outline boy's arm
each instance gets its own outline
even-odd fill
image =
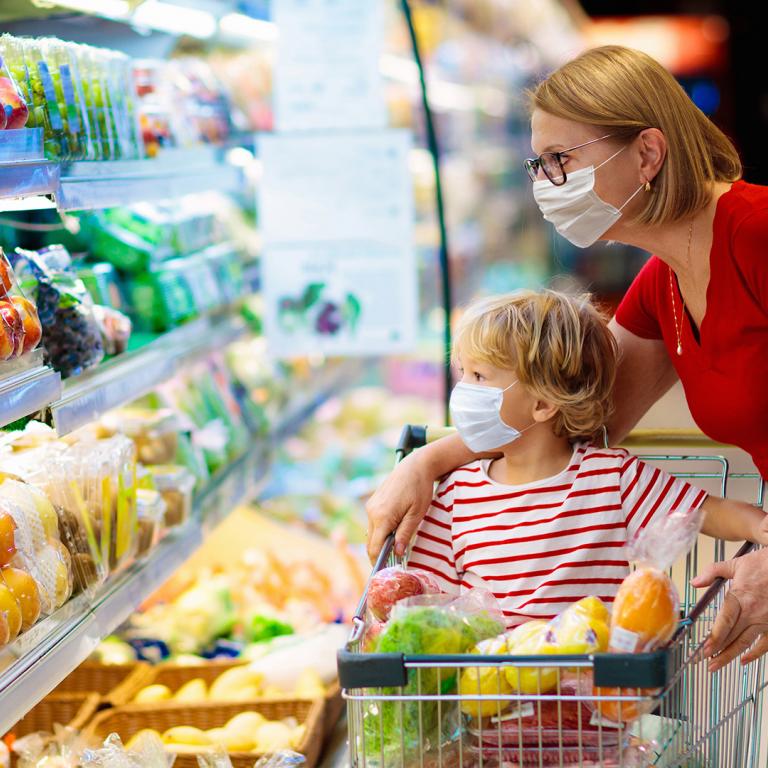
[[[702,532],[715,538],[734,541],[747,540],[761,545],[768,544],[768,516],[760,509],[748,503],[719,498],[714,496],[708,496],[701,506],[705,516],[702,528]]]

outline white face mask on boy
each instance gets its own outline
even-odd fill
[[[477,453],[491,451],[506,445],[518,439],[523,432],[506,424],[501,417],[501,409],[505,392],[517,383],[517,381],[504,389],[461,382],[456,384],[450,397],[450,411],[452,421],[464,443],[473,451]]]
[[[625,146],[598,166],[589,166],[568,174],[565,184],[558,186],[553,184],[547,179],[533,182],[533,194],[545,220],[549,221],[561,235],[578,247],[584,248],[593,244],[621,217],[623,208],[645,187],[640,186],[621,207],[617,208],[601,199],[594,190],[595,178],[595,171],[613,159],[624,150]]]

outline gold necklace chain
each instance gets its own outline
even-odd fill
[[[680,294],[682,303],[680,323],[678,325],[673,282],[673,273],[672,268],[668,265],[670,292],[677,343],[677,355],[681,356],[683,352],[681,337],[682,337],[682,326],[685,310],[685,300],[681,292]],[[686,261],[690,269],[691,259],[691,249],[693,229],[693,220],[689,227]]]

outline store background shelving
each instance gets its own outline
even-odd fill
[[[166,582],[202,543],[205,534],[222,522],[230,512],[241,504],[256,499],[267,475],[272,453],[276,445],[298,431],[327,398],[355,382],[360,371],[356,365],[342,365],[319,376],[318,386],[289,404],[283,416],[264,439],[254,441],[248,451],[217,474],[195,499],[192,519],[166,537],[145,560],[137,562],[125,572],[109,582],[94,595],[82,594],[73,599],[0,652],[0,732],[5,732],[95,650],[102,638],[114,631],[141,603]]]

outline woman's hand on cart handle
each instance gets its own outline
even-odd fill
[[[740,654],[742,663],[748,664],[768,652],[768,602],[764,599],[768,590],[768,548],[739,557],[709,565],[690,582],[697,588],[709,587],[716,579],[731,580],[731,586],[716,619],[709,637],[701,650],[705,657],[713,657],[709,665],[710,672],[714,672],[723,667]]]
[[[419,460],[416,454],[411,454],[398,464],[367,502],[366,507],[368,522],[367,549],[371,562],[375,562],[387,538],[392,532],[396,530],[395,553],[398,557],[404,556],[409,543],[428,510],[432,499],[435,477],[428,470],[424,462]]]

